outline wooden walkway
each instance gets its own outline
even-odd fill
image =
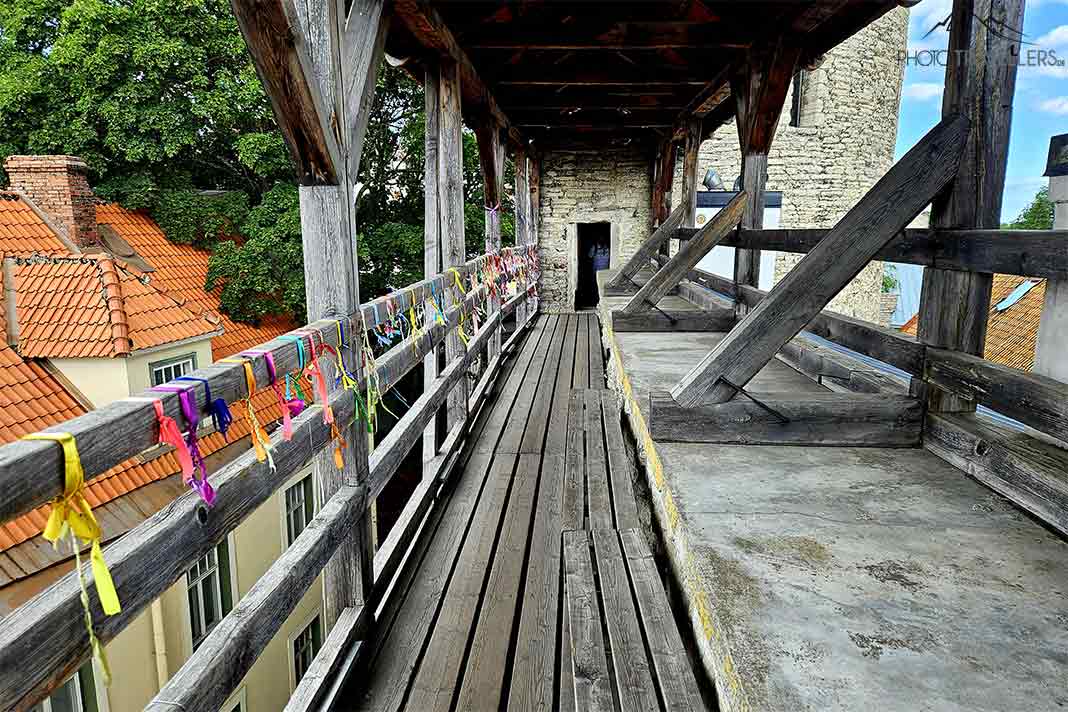
[[[604,362],[596,315],[585,313],[540,316],[500,377],[498,392],[479,416],[452,485],[423,527],[410,563],[395,585],[407,589],[379,613],[375,639],[369,642],[364,674],[355,674],[340,707],[379,712],[453,710],[692,710],[704,708],[693,672],[676,629],[653,560],[640,530],[631,481],[633,467],[624,443],[615,396],[605,388]]]

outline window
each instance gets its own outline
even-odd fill
[[[194,650],[213,628],[233,607],[233,597],[229,545],[224,539],[220,544],[211,550],[187,571],[187,586],[192,643]]]
[[[76,674],[71,677],[60,687],[55,690],[49,698],[31,708],[29,712],[98,712],[95,683],[91,661],[83,665]]]
[[[223,707],[222,712],[246,712],[247,708],[246,692],[244,687],[242,687],[235,696],[234,700],[229,707]]]
[[[315,512],[313,483],[311,476],[307,476],[285,490],[285,512],[287,539],[287,546],[291,545],[313,517]]]
[[[793,79],[791,108],[789,125],[793,127],[798,127],[802,126],[802,113],[806,84],[807,74],[805,70],[798,70]]]
[[[187,375],[196,369],[196,359],[195,354],[190,354],[176,358],[150,364],[151,374],[151,382],[153,386],[161,385],[170,381],[180,376]]]
[[[317,614],[314,619],[293,639],[294,683],[298,684],[311,665],[322,644],[322,636],[320,618]]]

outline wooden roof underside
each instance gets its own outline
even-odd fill
[[[636,140],[659,141],[669,136],[681,139],[684,121],[691,116],[706,117],[706,133],[734,116],[734,102],[730,100],[729,76],[740,67],[749,51],[772,47],[783,39],[801,48],[800,67],[811,62],[900,3],[895,0],[814,0],[809,2],[772,0],[721,2],[710,0],[635,0],[630,2],[535,0],[393,0],[394,17],[386,47],[388,54],[408,61],[408,70],[421,77],[421,67],[441,55],[460,58],[466,119],[471,126],[489,116],[509,132],[510,143],[517,144],[523,136],[540,145],[611,145]]]

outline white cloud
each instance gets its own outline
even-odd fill
[[[930,101],[940,99],[943,92],[943,84],[935,82],[913,82],[905,85],[903,89],[903,96],[908,99],[913,99],[922,102]]]
[[[1045,49],[1063,47],[1068,47],[1068,25],[1061,25],[1041,36],[1035,42],[1035,44]]]
[[[1048,99],[1039,103],[1039,109],[1044,112],[1060,115],[1068,115],[1068,96],[1061,96]]]

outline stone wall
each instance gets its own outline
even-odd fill
[[[829,52],[820,66],[806,75],[799,126],[789,126],[792,97],[788,97],[769,155],[767,190],[784,192],[780,227],[807,228],[832,227],[893,164],[904,66],[898,55],[905,49],[908,15],[904,7],[893,11]],[[830,304],[831,310],[870,321],[878,322],[883,263],[872,262]],[[740,173],[738,139],[733,124],[727,124],[701,146],[698,181],[709,167],[714,167],[729,189]],[[779,253],[774,276],[777,282],[801,259],[802,255]],[[676,173],[674,186],[681,186],[681,167]]]
[[[612,268],[621,266],[621,259],[632,254],[651,231],[652,156],[647,149],[626,147],[594,151],[550,151],[543,154],[541,166],[541,198],[538,237],[541,253],[542,278],[540,287],[541,307],[547,311],[568,311],[574,308],[574,282],[577,263],[576,227],[578,223],[607,222],[612,226]]]

